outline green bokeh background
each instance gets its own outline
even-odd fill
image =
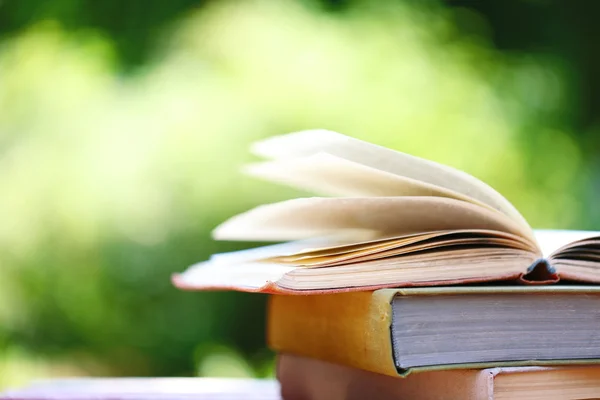
[[[590,17],[597,7],[538,0],[505,2],[361,1],[155,1],[13,0],[0,3],[0,313],[0,389],[36,378],[69,375],[216,376],[272,376],[274,356],[264,346],[264,296],[235,293],[193,293],[174,290],[169,277],[215,252],[234,250],[256,244],[212,241],[210,231],[225,218],[259,204],[303,194],[242,176],[238,169],[251,159],[246,148],[255,139],[307,128],[327,128],[460,168],[485,181],[505,195],[536,228],[600,229],[600,176],[599,63],[596,40],[600,30]]]

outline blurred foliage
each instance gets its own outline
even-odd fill
[[[352,2],[341,12],[330,12],[319,3],[251,1],[211,3],[175,21],[167,20],[176,13],[166,13],[157,25],[151,11],[146,26],[171,25],[152,54],[133,74],[123,75],[118,64],[119,45],[91,22],[85,32],[71,32],[69,24],[49,21],[36,23],[1,43],[0,58],[0,306],[0,386],[34,376],[62,374],[143,375],[272,375],[272,354],[264,348],[264,296],[235,293],[186,293],[173,289],[169,276],[214,253],[241,248],[252,244],[211,241],[210,232],[221,220],[258,204],[286,198],[299,193],[240,176],[239,167],[249,160],[247,145],[260,137],[320,126],[458,167],[488,182],[512,201],[535,227],[598,228],[600,213],[596,206],[598,149],[574,134],[573,114],[578,94],[573,66],[559,57],[545,54],[496,51],[492,39],[480,30],[476,35],[457,27],[456,10],[431,2]],[[86,2],[62,2],[47,7],[71,4],[71,20],[86,26]],[[136,11],[111,9],[106,1],[106,15],[125,16]],[[15,21],[23,21],[20,5],[2,4],[13,9]]]
[[[600,147],[600,140],[592,128],[600,121],[596,111],[600,105],[600,80],[597,72],[600,68],[600,57],[595,40],[600,34],[600,27],[595,20],[600,10],[600,3],[592,1],[582,2],[567,2],[544,0],[516,0],[494,1],[452,0],[444,3],[447,7],[448,17],[467,35],[487,37],[492,40],[494,46],[505,51],[537,52],[559,57],[577,72],[570,77],[571,83],[578,91],[575,106],[570,108],[569,121],[577,127],[577,134]],[[49,20],[57,21],[70,33],[80,36],[92,32],[110,40],[115,51],[114,58],[116,64],[126,70],[131,70],[144,65],[154,52],[161,48],[164,34],[172,30],[179,20],[190,13],[211,6],[216,1],[186,0],[159,1],[153,0],[105,0],[101,1],[83,0],[4,0],[0,5],[0,34],[7,36],[18,34],[39,22]],[[320,11],[340,13],[353,9],[362,0],[296,0]],[[436,0],[386,0],[390,3],[404,2],[435,11],[438,6]]]

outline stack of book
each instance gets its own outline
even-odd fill
[[[227,220],[213,232],[218,240],[271,241],[276,244],[215,256],[172,277],[176,287],[192,290],[236,290],[270,294],[267,344],[278,353],[278,377],[284,399],[410,398],[418,399],[579,399],[600,398],[600,352],[600,242],[600,232],[533,230],[511,203],[485,183],[461,171],[329,131],[311,130],[274,137],[254,144],[252,152],[267,159],[244,169],[251,175],[323,196],[302,198],[261,206]]]

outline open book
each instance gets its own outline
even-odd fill
[[[245,172],[256,177],[308,191],[325,197],[301,198],[260,206],[230,219],[216,228],[212,235],[218,240],[269,241],[280,243],[237,252],[214,255],[207,261],[192,266],[172,278],[177,287],[194,290],[234,289],[244,291],[274,293],[315,293],[397,287],[446,285],[450,284],[503,281],[538,284],[562,281],[600,282],[600,232],[562,231],[534,231],[510,202],[488,185],[465,172],[326,130],[309,130],[273,137],[254,144],[251,151],[268,160],[246,167]]]

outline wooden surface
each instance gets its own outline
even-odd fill
[[[281,400],[279,384],[274,380],[230,379],[224,378],[90,378],[77,379],[70,379],[54,380],[34,382],[27,387],[10,390],[0,394],[0,400],[127,400],[188,400],[195,399],[202,400],[206,399],[223,400],[243,399],[254,400]]]

